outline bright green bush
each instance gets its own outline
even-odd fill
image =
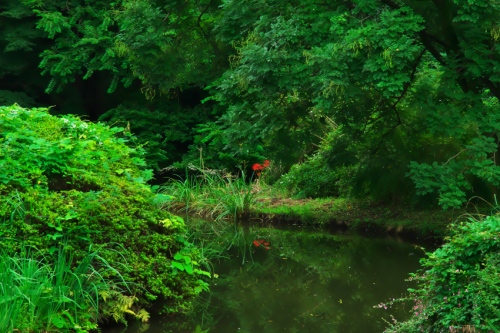
[[[450,238],[448,243],[432,253],[427,253],[428,258],[420,260],[424,268],[410,278],[418,280],[418,286],[417,290],[409,289],[411,296],[394,302],[408,301],[414,304],[413,315],[410,320],[403,322],[394,322],[385,332],[450,332],[452,327],[461,332],[468,324],[478,332],[488,331],[490,323],[495,326],[500,325],[500,318],[498,314],[500,309],[500,244],[500,216],[494,215],[478,221],[471,219],[470,223],[458,225],[454,236]]]
[[[48,255],[65,240],[77,260],[81,259],[90,243],[106,245],[100,255],[111,264],[125,258],[131,270],[123,273],[124,280],[135,282],[132,293],[143,301],[160,298],[166,300],[165,311],[173,313],[189,308],[189,299],[207,286],[199,277],[206,272],[197,269],[197,250],[184,239],[185,228],[183,220],[157,208],[155,204],[156,197],[145,182],[152,178],[152,171],[147,169],[141,155],[145,153],[141,147],[131,148],[126,145],[132,136],[122,128],[110,128],[104,125],[85,122],[74,116],[55,117],[50,115],[47,109],[24,109],[16,105],[9,107],[0,107],[0,220],[3,216],[2,236],[33,245]],[[4,248],[6,243],[0,243]]]

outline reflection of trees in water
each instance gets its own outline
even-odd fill
[[[281,230],[201,222],[200,224],[192,223],[190,233],[201,249],[205,264],[220,276],[211,284],[211,293],[205,293],[195,300],[196,305],[188,320],[161,318],[151,320],[151,327],[130,325],[125,333],[159,332],[200,333],[194,329],[198,324],[210,332],[247,332],[251,333],[304,332],[324,333],[339,332],[382,332],[386,325],[380,317],[388,318],[396,312],[372,307],[392,297],[397,297],[408,288],[404,279],[419,268],[417,253],[409,244],[401,244],[391,241],[332,235],[313,230]],[[255,247],[254,240],[269,244],[270,250],[264,250],[261,245]],[[407,317],[398,312],[396,319],[401,320]]]
[[[288,231],[250,227],[242,228],[234,226],[218,233],[214,240],[232,253],[231,259],[222,261],[215,269],[220,276],[212,287],[212,304],[217,305],[220,315],[212,318],[209,326],[216,327],[218,332],[344,332],[356,332],[378,330],[382,331],[385,325],[379,318],[388,314],[372,307],[387,297],[387,286],[385,293],[375,292],[374,284],[383,284],[383,275],[384,269],[396,270],[399,262],[395,264],[393,259],[406,260],[405,256],[397,259],[396,253],[407,253],[408,246],[391,244],[396,251],[387,250],[387,242],[330,235],[315,231]],[[267,251],[254,245],[255,240],[270,243],[271,250]],[[403,273],[411,272],[416,267],[412,267]],[[406,277],[399,274],[402,280]]]

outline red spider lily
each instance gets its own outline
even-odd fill
[[[260,171],[265,169],[269,166],[271,162],[265,159],[264,164],[255,164],[252,166],[252,170],[256,171]],[[257,173],[257,176],[260,176],[260,173]]]
[[[253,170],[255,171],[259,170],[263,170],[265,167],[264,165],[256,164],[255,163],[252,167]]]
[[[253,244],[256,246],[258,246],[262,245],[265,250],[269,250],[272,248],[268,247],[271,244],[264,241],[266,240],[253,240]]]

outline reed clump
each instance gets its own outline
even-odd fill
[[[120,312],[120,308],[110,303],[117,302],[119,298],[123,304],[123,298],[127,298],[120,293],[128,291],[128,285],[123,279],[117,283],[106,277],[110,271],[121,279],[121,274],[98,255],[99,251],[89,248],[87,255],[76,265],[71,254],[62,249],[56,250],[50,258],[45,257],[31,247],[23,247],[20,252],[12,253],[5,251],[0,252],[0,332],[58,332],[65,331],[86,332],[97,328],[97,321],[113,314],[107,313],[112,307],[116,314],[115,319],[123,320],[126,312],[142,319],[146,319],[150,316],[143,310],[135,312],[131,309],[132,305]],[[107,302],[102,301],[103,295]]]
[[[205,218],[209,218],[214,220],[231,219],[239,220],[248,216],[252,208],[256,205],[257,199],[263,191],[270,189],[265,183],[259,180],[253,181],[252,177],[247,181],[244,171],[235,176],[230,174],[208,170],[199,170],[198,175],[192,175],[186,174],[185,179],[173,179],[158,188],[160,194],[168,194],[161,205],[164,209],[191,214],[195,214]]]

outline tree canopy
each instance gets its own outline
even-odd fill
[[[93,95],[82,91],[106,91],[120,97],[115,99],[98,96],[110,107],[93,111],[92,117],[115,122],[130,123],[138,138],[150,144],[149,162],[158,170],[173,164],[178,167],[201,162],[213,168],[243,167],[266,158],[282,165],[284,170],[315,152],[321,141],[332,132],[336,133],[323,153],[325,163],[332,172],[338,167],[351,167],[360,193],[392,193],[403,183],[417,195],[436,193],[443,208],[456,207],[463,203],[478,181],[491,186],[494,194],[499,183],[500,170],[497,166],[500,85],[499,66],[499,5],[493,1],[457,0],[414,1],[372,0],[346,1],[259,0],[241,1],[119,0],[114,2],[83,0],[78,1],[12,0],[2,14],[12,18],[10,31],[21,31],[4,36],[5,52],[41,50],[41,73],[52,77],[45,90],[49,95],[74,94],[71,87],[75,86],[86,104]],[[27,16],[36,21],[36,30],[15,19]],[[391,185],[383,173],[392,175],[399,180]],[[16,89],[29,95],[30,90]]]

